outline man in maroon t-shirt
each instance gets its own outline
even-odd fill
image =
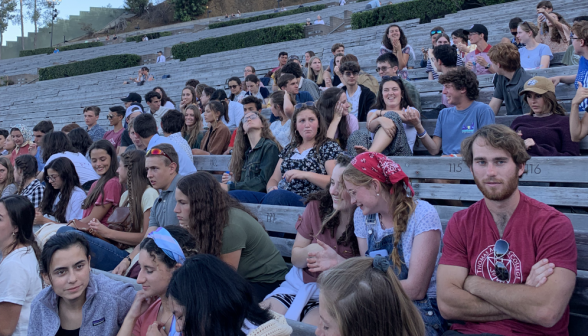
[[[518,190],[518,179],[524,173],[525,163],[529,158],[522,139],[508,127],[494,124],[482,127],[462,143],[461,152],[484,198],[467,209],[454,214],[447,226],[443,241],[444,245],[437,273],[437,299],[441,314],[445,319],[464,321],[464,323],[454,323],[446,335],[474,334],[525,335],[568,335],[569,310],[568,304],[575,285],[577,252],[573,228],[569,219],[557,210],[527,196]]]

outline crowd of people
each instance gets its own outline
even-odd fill
[[[443,88],[437,108],[424,110],[409,70],[417,65],[414,50],[400,26],[392,23],[384,33],[378,58],[373,61],[380,80],[362,70],[356,55],[346,54],[344,44],[334,43],[330,61],[307,51],[302,59],[281,51],[277,66],[262,78],[251,65],[226,81],[230,93],[190,79],[176,104],[160,86],[142,96],[132,92],[108,110],[109,131],[98,125],[101,110],[97,105],[82,108],[86,127],[71,123],[57,131],[50,120],[42,120],[31,130],[22,123],[0,131],[0,322],[0,335],[136,335],[291,335],[286,318],[317,326],[317,336],[385,335],[540,334],[566,335],[570,316],[568,305],[575,284],[577,252],[571,221],[560,212],[523,194],[517,185],[531,156],[580,156],[579,142],[588,135],[588,88],[588,21],[579,17],[571,27],[545,0],[537,5],[538,23],[513,19],[509,26],[513,36],[494,46],[488,44],[488,29],[480,24],[448,34],[439,26],[430,31],[432,49],[424,50],[421,65]],[[430,154],[464,158],[484,199],[453,215],[444,232],[436,207],[416,197],[408,178],[394,156],[412,156],[418,140]],[[304,207],[295,224],[295,236],[266,230],[245,204]],[[552,56],[569,48],[580,58],[577,76],[531,77],[525,69],[547,68]],[[200,155],[230,155],[228,170],[214,174],[197,170],[193,158]],[[559,83],[575,84],[577,91],[568,112],[557,100],[556,87]],[[477,75],[493,74],[494,94],[489,104],[478,101],[480,90]],[[289,265],[269,238],[294,238]],[[495,117],[504,108],[507,115],[518,115],[509,127],[495,123]],[[142,289],[99,273],[91,268],[134,279]],[[134,82],[151,81],[150,69],[142,68]],[[438,119],[434,131],[425,129],[422,119]]]

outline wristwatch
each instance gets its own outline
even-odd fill
[[[491,64],[489,63],[483,68],[488,69],[489,69]]]

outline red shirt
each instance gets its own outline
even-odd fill
[[[234,144],[237,132],[237,129],[235,129],[232,134],[230,142],[229,141],[229,146],[227,147],[234,147]]]
[[[323,234],[319,234],[322,224],[322,220],[319,211],[319,206],[320,202],[317,199],[308,203],[303,214],[299,218],[295,226],[298,233],[299,234],[313,243],[317,243],[317,238],[331,247],[342,257],[346,259],[357,256],[353,254],[351,246],[337,245],[337,239],[331,236],[331,230],[325,230]],[[303,280],[305,284],[317,281],[320,272],[310,272],[307,268],[303,268]]]
[[[557,210],[525,195],[521,191],[519,203],[508,223],[503,234],[503,239],[510,243],[509,252],[504,260],[511,278],[505,283],[518,284],[524,283],[533,265],[541,259],[546,258],[557,267],[566,268],[576,273],[577,252],[574,231],[570,220]],[[469,275],[475,275],[497,282],[503,282],[496,278],[494,270],[495,260],[493,256],[493,246],[500,237],[496,224],[483,199],[482,200],[466,209],[455,213],[448,223],[443,242],[444,246],[440,264],[464,267],[469,269]],[[481,323],[467,322],[463,324],[452,324],[452,330],[467,334],[487,333],[505,335],[568,335],[569,306],[559,321],[551,328],[526,323],[513,319]]]
[[[108,220],[110,216],[119,205],[122,192],[122,187],[119,181],[118,177],[114,177],[105,183],[103,190],[103,193],[100,193],[94,205],[92,205],[88,208],[83,210],[83,219],[90,215],[92,210],[95,205],[101,205],[111,203],[112,206],[105,215],[100,222],[106,226],[108,226]],[[92,184],[88,194],[92,192],[96,186],[98,180]]]

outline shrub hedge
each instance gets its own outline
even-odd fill
[[[352,14],[352,29],[359,29],[419,18],[421,24],[429,22],[434,19],[440,18],[448,14],[451,14],[463,9],[468,1],[466,0],[415,0],[396,4],[383,6],[375,9]],[[485,6],[509,2],[515,0],[478,0],[479,5]]]
[[[141,42],[144,35],[146,35],[151,41],[151,39],[155,39],[166,36],[170,36],[173,34],[170,32],[156,32],[154,33],[144,34],[130,37],[126,37],[126,42]]]
[[[189,58],[197,57],[206,54],[238,49],[269,44],[305,38],[303,24],[290,24],[288,25],[271,27],[245,32],[214,38],[203,39],[195,42],[177,44],[172,47],[172,53],[175,59],[179,59],[183,61]]]
[[[297,9],[281,12],[261,15],[247,18],[239,19],[232,20],[223,22],[215,23],[209,25],[209,29],[213,29],[218,28],[235,25],[258,21],[265,20],[273,18],[291,15],[313,11],[323,10],[328,7],[325,5],[313,5],[315,6],[297,8]]]
[[[48,67],[39,69],[39,81],[75,76],[130,67],[139,65],[141,57],[133,54],[123,54],[121,55],[116,55],[100,57],[93,59],[67,64]]]
[[[89,48],[101,46],[105,45],[101,42],[90,42],[86,43],[83,43],[68,45],[67,46],[57,47],[61,52],[72,50]],[[48,48],[39,48],[31,50],[21,50],[19,53],[19,57],[31,56],[41,54],[50,54],[54,52],[54,48],[46,47]]]

